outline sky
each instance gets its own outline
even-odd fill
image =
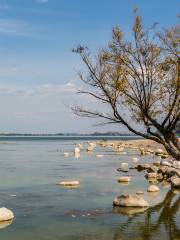
[[[80,44],[86,45],[94,52],[103,47],[107,44],[111,37],[111,31],[113,26],[120,25],[126,34],[127,38],[130,38],[130,31],[132,27],[133,19],[133,8],[137,5],[144,20],[145,25],[150,26],[157,21],[161,27],[167,27],[177,24],[180,7],[179,0],[97,0],[0,0],[0,132],[42,133],[71,132],[87,133],[97,131],[127,131],[119,126],[110,126],[106,128],[94,127],[95,121],[75,117],[68,107],[79,101],[92,106],[91,100],[85,96],[78,97],[76,93],[81,86],[80,80],[78,78],[77,72],[83,68],[82,62],[77,55],[72,53],[71,49]]]

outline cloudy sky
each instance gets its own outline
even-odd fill
[[[92,104],[87,97],[82,97],[78,99],[75,93],[81,86],[77,76],[77,71],[83,67],[79,58],[71,52],[71,49],[80,43],[88,46],[94,51],[105,45],[111,36],[111,27],[118,24],[124,29],[128,38],[133,20],[132,8],[138,5],[144,19],[145,23],[151,25],[155,22],[159,22],[161,26],[166,27],[177,23],[177,16],[180,5],[178,0],[153,0],[149,1],[143,0],[36,0],[0,0],[0,132],[47,132],[90,132],[99,130],[111,130],[120,131],[117,126],[104,129],[96,128],[92,126],[93,122],[90,120],[80,119],[74,116],[66,105],[70,105],[79,100],[88,104]]]

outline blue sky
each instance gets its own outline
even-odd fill
[[[138,6],[143,17],[146,25],[151,25],[155,22],[159,22],[160,26],[167,27],[176,24],[178,20],[177,16],[179,12],[180,6],[179,0],[153,0],[149,1],[143,0],[93,0],[89,1],[85,0],[0,0],[0,116],[0,132],[89,132],[98,130],[92,126],[92,121],[74,117],[65,105],[73,103],[77,99],[75,93],[80,84],[77,75],[77,71],[83,67],[79,58],[71,52],[71,49],[81,43],[88,46],[93,52],[105,45],[111,36],[111,30],[113,26],[119,24],[123,29],[129,38],[133,20],[132,10],[134,6]],[[88,103],[88,99],[83,99],[83,101]],[[120,130],[116,126],[113,130]]]

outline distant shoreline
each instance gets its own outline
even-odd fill
[[[47,140],[52,141],[72,140],[78,141],[87,140],[87,141],[90,140],[126,140],[141,139],[141,137],[137,136],[126,135],[112,136],[108,135],[104,136],[100,135],[101,136],[87,135],[80,135],[64,136],[50,135],[52,136],[43,135],[39,136],[35,135],[27,136],[22,135],[20,136],[2,136],[1,134],[0,139],[0,141],[38,141],[42,140],[43,141]]]

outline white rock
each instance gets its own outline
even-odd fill
[[[87,149],[88,153],[89,152],[93,151],[94,147],[90,145],[89,145]]]
[[[166,161],[161,161],[161,165],[163,166],[167,166],[171,167],[172,165],[170,162]]]
[[[121,168],[128,168],[128,165],[130,164],[126,163],[121,163]]]
[[[149,172],[151,173],[147,173],[146,176],[148,179],[157,178],[158,176],[159,175],[155,172]]]
[[[82,144],[78,144],[78,146],[80,149],[84,146]]]
[[[171,180],[172,187],[176,188],[180,188],[180,178],[176,177],[172,177]]]
[[[80,148],[79,147],[75,147],[74,152],[75,154],[80,153]]]
[[[118,178],[118,182],[130,182],[131,181],[131,177],[129,176],[122,176]]]
[[[80,153],[76,153],[74,154],[75,158],[79,158],[80,157]]]
[[[164,150],[162,149],[158,149],[154,152],[157,154],[161,154],[164,153]]]
[[[177,169],[180,169],[180,161],[173,161],[173,167]]]
[[[6,221],[14,219],[14,215],[12,211],[4,207],[0,208],[0,222]]]
[[[134,157],[133,159],[132,157],[132,161],[135,163],[139,161],[139,159]]]
[[[58,183],[58,185],[67,186],[76,186],[80,185],[80,182],[78,181],[62,181]]]
[[[98,158],[102,158],[104,156],[99,154],[95,156]]]
[[[64,156],[67,157],[69,156],[69,153],[68,152],[64,152]]]
[[[137,191],[136,194],[139,195],[144,195],[144,192],[142,191]]]
[[[149,192],[158,192],[160,190],[158,186],[154,185],[150,185],[152,186],[148,186],[150,187],[146,190]]]
[[[113,202],[114,207],[115,206],[130,207],[149,207],[149,203],[145,201],[142,197],[135,195],[122,195],[117,197],[116,197]]]

